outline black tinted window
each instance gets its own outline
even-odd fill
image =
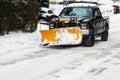
[[[52,10],[48,10],[49,15],[50,14],[54,12]]]

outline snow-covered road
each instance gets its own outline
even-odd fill
[[[120,22],[119,24],[120,19],[120,15],[118,14],[119,15],[114,15],[110,17],[110,29],[109,40],[106,42],[101,41],[98,39],[96,40],[95,45],[94,47],[73,46],[65,47],[60,46],[52,47],[39,47],[39,40],[40,42],[39,36],[37,32],[31,33],[20,33],[22,32],[16,33],[12,33],[8,35],[2,36],[0,38],[0,80],[120,80],[120,35]]]

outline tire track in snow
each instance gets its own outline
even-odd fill
[[[58,51],[54,51],[47,49],[49,50],[45,49],[44,49],[39,48],[42,50],[37,49],[37,50],[34,48],[28,47],[30,48],[25,48],[21,50],[21,49],[16,51],[12,51],[8,53],[10,54],[7,54],[0,56],[0,66],[11,65],[9,64],[14,64],[21,61],[33,59],[42,57],[51,55],[52,54],[57,54],[61,53]]]
[[[49,80],[50,78],[54,80],[70,80],[68,79],[75,80],[80,80],[80,77],[82,77],[82,75],[87,74],[99,75],[106,70],[108,69],[105,67],[100,67],[96,68],[96,66],[101,66],[99,65],[107,63],[112,59],[110,58],[115,57],[115,55],[119,54],[117,53],[113,53],[112,51],[117,48],[118,48],[118,47],[120,44],[119,45],[117,44],[115,45],[114,45],[108,48],[104,49],[103,49],[99,52],[97,53],[101,53],[100,55],[96,55],[96,58],[92,59],[93,58],[88,59],[88,61],[89,62],[84,62],[84,60],[86,61],[86,59],[85,59],[81,61],[80,61],[73,63],[67,67],[63,68],[64,69],[59,70],[59,72],[48,75],[48,79],[44,78],[46,79],[43,78],[42,80]],[[73,64],[76,64],[77,63],[81,64],[77,66]],[[94,69],[96,70],[92,72],[93,69]],[[98,51],[97,49],[96,52]],[[65,74],[62,74],[63,73]],[[56,79],[53,79],[54,78]]]

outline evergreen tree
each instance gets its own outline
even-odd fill
[[[0,34],[4,34],[4,32],[8,32],[7,33],[10,31],[17,30],[25,30],[26,26],[30,28],[31,29],[35,29],[36,27],[37,20],[38,14],[40,7],[40,2],[41,4],[40,0],[0,0],[0,16],[1,14],[0,19]],[[30,26],[27,26],[28,25]]]

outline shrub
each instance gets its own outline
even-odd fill
[[[1,34],[9,33],[9,31],[15,31],[19,30],[26,31],[26,26],[30,28],[29,32],[30,31],[31,32],[35,30],[36,28],[38,13],[40,8],[40,4],[39,0],[37,1],[38,0],[33,1],[35,0],[0,0],[0,16],[1,14],[0,19],[0,34]]]

